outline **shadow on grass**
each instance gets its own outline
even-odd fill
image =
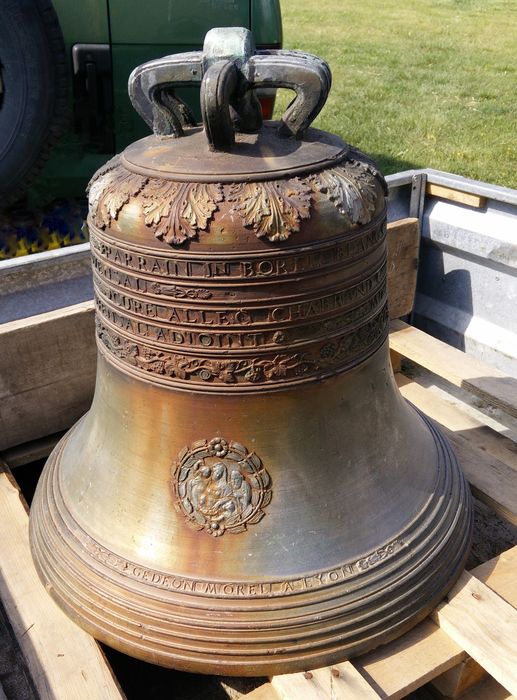
[[[367,155],[375,162],[383,174],[387,175],[407,170],[418,169],[426,167],[424,164],[418,164],[402,159],[397,158],[389,154],[381,153],[373,153],[369,152]]]

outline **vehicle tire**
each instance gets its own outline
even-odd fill
[[[57,17],[50,0],[0,0],[0,209],[23,195],[29,183],[41,168],[48,157],[52,146],[62,132],[67,120],[67,77],[64,42]]]

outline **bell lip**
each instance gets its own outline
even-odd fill
[[[121,155],[121,163],[127,170],[144,176],[182,182],[217,183],[260,181],[272,180],[315,172],[336,166],[350,154],[351,146],[335,135],[310,127],[302,140],[277,137],[278,121],[266,121],[261,131],[254,134],[236,134],[236,143],[231,152],[214,152],[209,150],[203,128],[198,126],[189,129],[183,138],[150,135],[127,146]],[[356,155],[363,155],[353,149]]]
[[[398,622],[392,627],[359,644],[350,649],[323,650],[315,654],[301,654],[295,659],[274,661],[271,657],[260,660],[237,661],[227,660],[217,663],[208,654],[206,659],[200,660],[167,656],[150,652],[148,648],[125,642],[107,630],[101,631],[99,627],[78,616],[76,610],[68,605],[61,597],[56,594],[52,586],[47,586],[47,580],[36,560],[35,567],[41,581],[46,587],[54,602],[80,627],[100,642],[115,650],[142,661],[162,667],[184,672],[235,677],[263,677],[291,673],[297,673],[345,662],[350,659],[382,647],[401,637],[426,619],[458,581],[467,560],[472,540],[472,526],[463,558],[459,561],[448,580],[429,602],[417,612]]]
[[[367,587],[351,591],[343,584],[334,598],[310,600],[291,619],[288,606],[282,619],[263,611],[255,617],[247,610],[239,611],[238,600],[225,600],[223,609],[196,595],[184,594],[158,594],[142,581],[125,583],[121,574],[114,574],[85,550],[78,553],[75,534],[69,524],[60,525],[63,516],[52,502],[52,481],[49,468],[41,481],[31,522],[31,545],[38,574],[57,603],[82,627],[106,644],[146,661],[185,671],[246,676],[292,672],[337,662],[374,648],[398,636],[422,620],[446,594],[461,573],[469,550],[473,522],[470,492],[449,445],[433,425],[426,421],[441,448],[442,468],[449,474],[436,497],[442,509],[452,511],[422,535],[430,542],[414,563],[410,556],[403,572],[390,573],[391,560],[386,558],[377,566]],[[220,618],[227,622],[214,638],[216,623]],[[327,621],[321,621],[321,605],[329,614]]]

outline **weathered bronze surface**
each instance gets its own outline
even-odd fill
[[[145,660],[186,670],[239,675],[280,673],[328,664],[386,642],[423,618],[445,593],[461,571],[469,543],[471,520],[469,493],[453,453],[436,428],[400,397],[392,376],[387,349],[387,331],[384,179],[368,159],[338,139],[308,127],[330,88],[330,73],[323,61],[290,51],[255,55],[247,32],[231,29],[208,34],[205,53],[171,57],[137,68],[130,81],[130,95],[156,132],[108,163],[91,181],[89,221],[97,307],[98,377],[91,411],[64,438],[49,459],[35,497],[31,519],[31,538],[35,563],[50,593],[73,618],[100,640]],[[280,123],[261,126],[251,88],[262,82],[297,86],[298,96]],[[193,126],[171,88],[187,81],[200,81],[205,132]],[[233,132],[230,103],[240,131]]]

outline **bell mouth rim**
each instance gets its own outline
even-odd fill
[[[198,126],[190,128],[184,137],[150,135],[131,144],[121,153],[121,164],[129,171],[145,176],[180,182],[219,183],[261,181],[280,179],[315,172],[336,166],[350,154],[351,147],[336,135],[310,127],[302,140],[279,138],[276,133],[279,122],[267,121],[260,132],[251,134],[236,133],[236,143],[231,152],[209,150],[203,128]]]

